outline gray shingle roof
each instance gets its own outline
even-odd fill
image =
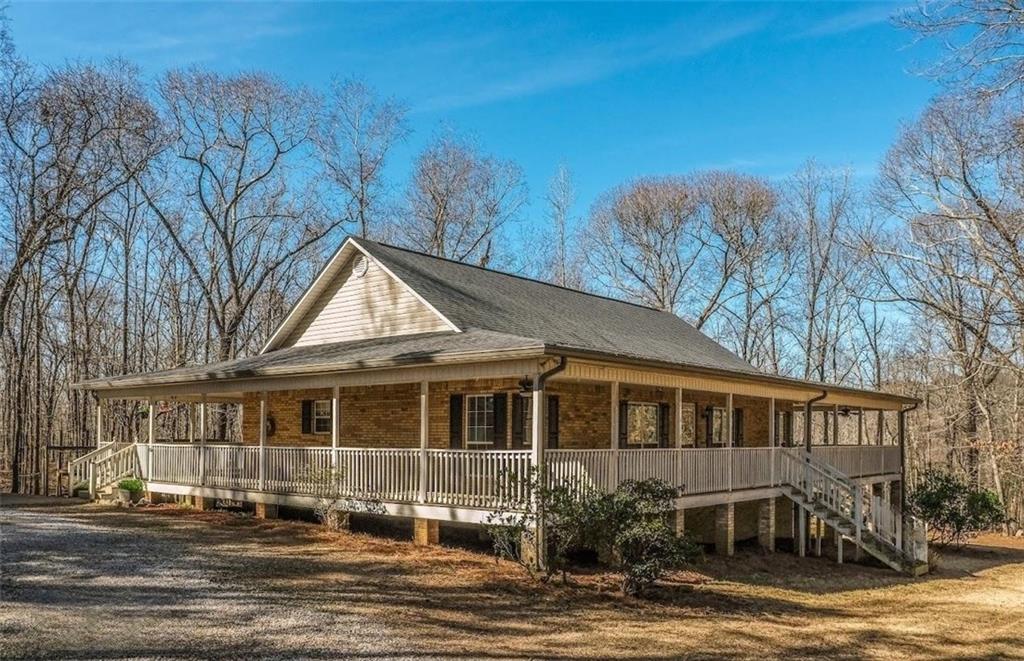
[[[758,373],[752,366],[673,314],[605,297],[569,289],[526,278],[468,265],[358,238],[359,244],[461,329],[484,329],[536,339],[552,347],[594,352],[611,356],[748,373]]]
[[[77,385],[85,388],[126,387],[210,380],[274,376],[423,363],[477,353],[520,350],[540,354],[544,347],[538,340],[479,329],[461,333],[451,331],[398,336],[316,345],[291,347],[250,357],[203,365],[195,365],[154,372],[94,379]]]

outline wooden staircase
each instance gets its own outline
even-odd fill
[[[77,483],[86,483],[90,499],[95,499],[105,490],[110,490],[119,480],[140,475],[139,453],[138,444],[118,444],[110,443],[74,461],[69,467],[72,494]]]
[[[835,530],[838,539],[850,540],[856,548],[869,554],[893,569],[916,576],[928,571],[926,529],[923,523],[910,515],[903,515],[890,504],[830,466],[804,451],[787,449],[783,451],[782,468],[785,482],[791,486],[786,495],[802,509]],[[842,544],[837,544],[838,560],[842,562]]]

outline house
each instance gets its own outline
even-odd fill
[[[347,239],[256,356],[212,364],[92,380],[77,385],[98,396],[97,416],[102,417],[104,401],[129,398],[150,402],[149,435],[124,448],[105,442],[72,466],[72,479],[89,482],[94,490],[132,473],[144,479],[150,492],[191,496],[200,508],[219,498],[255,503],[258,516],[273,516],[278,506],[313,507],[319,474],[332,473],[346,495],[377,499],[388,515],[414,518],[417,541],[436,543],[441,522],[481,523],[502,499],[502,476],[539,468],[548,480],[571,479],[595,489],[612,489],[623,480],[656,477],[681,487],[675,524],[729,555],[736,540],[751,539],[772,551],[778,539],[790,539],[801,556],[827,530],[857,552],[866,552],[897,569],[919,568],[923,559],[920,526],[903,514],[903,445],[906,413],[918,404],[913,398],[764,374],[671,313],[355,238]],[[155,439],[154,406],[164,401],[193,402],[198,410],[198,430],[190,443]],[[207,408],[212,402],[238,405],[243,420],[241,444],[210,443],[207,432]],[[882,412],[899,431],[884,444],[869,443],[865,420]]]

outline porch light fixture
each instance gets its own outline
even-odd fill
[[[521,393],[527,393],[532,392],[533,388],[533,379],[527,375],[522,378],[518,383],[519,388]]]

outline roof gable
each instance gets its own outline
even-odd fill
[[[685,321],[670,313],[601,296],[564,288],[534,280],[435,257],[359,238],[359,244],[390,271],[416,291],[443,316],[462,329],[477,328],[535,338],[554,348],[572,349],[622,357],[751,373],[757,370]]]
[[[308,346],[423,333],[459,330],[418,294],[349,238],[332,258],[295,305],[267,343],[262,353],[289,347]]]

